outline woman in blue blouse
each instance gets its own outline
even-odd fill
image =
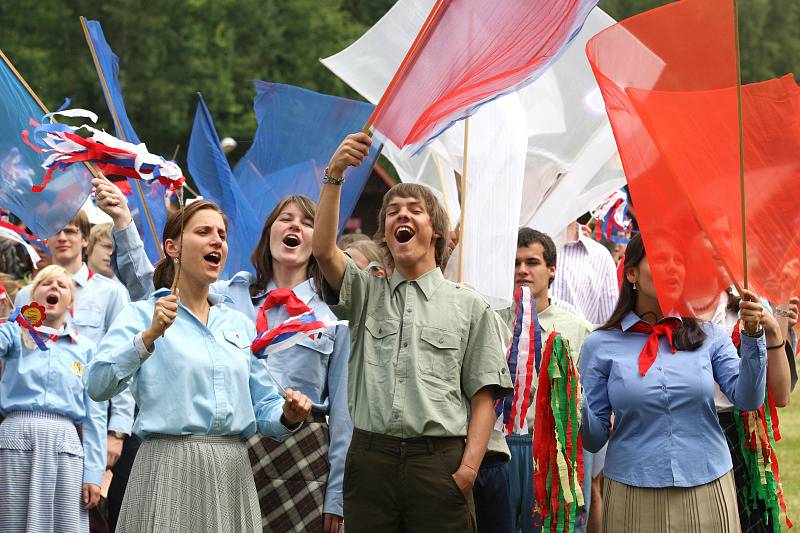
[[[269,363],[272,374],[283,387],[291,387],[308,396],[313,403],[311,418],[301,431],[281,443],[253,436],[249,441],[250,457],[261,503],[264,532],[297,528],[312,532],[337,533],[342,522],[342,485],[344,477],[344,463],[353,429],[347,404],[347,361],[350,354],[350,331],[347,326],[335,326],[317,337],[305,339],[295,346],[270,355]],[[289,318],[286,306],[278,302],[266,309],[267,296],[279,289],[285,298],[288,290],[314,311],[319,318],[334,321],[336,317],[319,295],[320,279],[319,270],[311,251],[316,205],[304,196],[286,196],[272,211],[265,222],[252,257],[255,275],[241,271],[228,280],[220,280],[211,285],[211,292],[229,297],[229,304],[262,327],[272,328]],[[153,270],[124,198],[108,180],[95,178],[98,204],[114,221],[114,254],[112,260],[120,278],[130,291],[132,300],[146,298],[153,290]],[[305,452],[300,465],[278,460],[287,453],[287,446],[299,445]]]
[[[111,398],[130,385],[139,410],[133,431],[145,440],[136,457],[123,502],[116,533],[148,531],[193,532],[261,532],[261,517],[244,439],[257,433],[280,440],[299,427],[310,411],[311,402],[305,395],[287,388],[285,399],[281,399],[262,362],[251,356],[249,345],[256,334],[253,322],[234,309],[221,305],[226,297],[209,293],[209,286],[217,280],[227,258],[226,221],[216,204],[198,200],[185,208],[183,230],[179,212],[169,218],[163,231],[163,246],[166,257],[155,266],[154,281],[157,291],[146,301],[131,303],[122,310],[100,345],[97,358],[90,365],[85,376],[90,396],[97,399]],[[170,293],[178,260],[182,264],[175,294]]]
[[[343,325],[327,329],[320,337],[305,339],[295,346],[270,355],[269,363],[272,374],[284,388],[291,387],[307,395],[313,402],[311,420],[302,429],[282,443],[253,436],[249,442],[250,457],[261,502],[264,531],[296,529],[312,532],[337,533],[343,518],[342,488],[345,460],[352,432],[347,395],[347,367],[350,345],[349,328]],[[288,196],[278,203],[264,223],[260,238],[251,256],[255,274],[245,271],[211,285],[211,292],[229,297],[229,305],[258,323],[259,329],[276,327],[289,317],[286,307],[279,302],[266,309],[268,295],[291,297],[290,292],[313,310],[319,318],[334,321],[336,317],[319,296],[320,274],[311,250],[315,211],[315,203],[303,196]],[[152,276],[153,270],[124,199],[116,187],[104,179],[96,179],[98,206],[113,218],[115,251],[112,261],[121,280],[130,290],[132,300],[145,299],[153,290]],[[303,448],[298,463],[279,460],[291,446]]]
[[[595,453],[608,441],[605,474],[603,531],[692,531],[739,532],[739,525],[731,459],[714,407],[714,381],[740,410],[755,410],[763,403],[766,371],[766,348],[763,331],[763,308],[753,293],[747,290],[739,311],[744,325],[740,359],[730,339],[730,333],[710,323],[702,323],[693,318],[667,317],[660,307],[641,237],[636,235],[627,247],[620,300],[609,322],[586,339],[580,358],[581,381],[585,390],[581,432],[586,449]],[[680,256],[667,250],[652,257],[666,271],[665,290],[681,291],[685,274]]]
[[[106,462],[106,402],[97,403],[90,399],[83,386],[82,373],[96,351],[92,340],[77,335],[66,322],[66,315],[73,301],[73,279],[63,268],[52,265],[41,270],[32,282],[31,298],[45,309],[44,327],[50,329],[41,336],[48,350],[40,350],[28,332],[14,322],[0,323],[0,358],[4,366],[0,383],[0,410],[6,418],[0,425],[0,532],[15,533],[64,531],[89,533],[88,510],[97,505]],[[78,426],[82,429],[82,444]]]

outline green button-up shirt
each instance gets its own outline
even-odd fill
[[[339,318],[348,320],[351,328],[351,347],[348,382],[349,403],[354,426],[363,430],[406,438],[421,436],[466,436],[470,398],[483,387],[492,386],[497,398],[512,391],[506,363],[497,341],[498,335],[492,310],[479,293],[444,279],[440,268],[435,268],[414,281],[408,281],[395,270],[391,278],[378,277],[361,270],[349,258],[339,294],[334,294],[326,284],[323,291],[325,298]]]

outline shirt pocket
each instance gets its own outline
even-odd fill
[[[422,341],[417,357],[418,367],[422,374],[433,376],[445,381],[450,382],[458,378],[458,368],[461,357],[461,339],[458,333],[450,330],[429,326],[421,327],[420,337]]]
[[[85,336],[91,337],[91,332],[98,331],[102,331],[104,327],[104,314],[101,308],[94,306],[82,306],[75,308],[72,319],[77,331]]]
[[[399,320],[379,320],[368,314],[365,322],[365,326],[369,335],[365,336],[364,353],[365,351],[365,360],[372,365],[383,366],[387,365],[391,359],[395,349],[399,327]]]
[[[249,350],[251,344],[250,341],[245,334],[237,330],[229,329],[225,329],[223,332],[223,338],[229,343],[240,349]]]
[[[333,352],[334,346],[334,340],[330,333],[326,332],[316,333],[310,336],[306,336],[297,343],[299,345],[310,349],[321,354],[322,358],[325,359]]]

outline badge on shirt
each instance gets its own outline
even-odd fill
[[[78,361],[76,360],[72,362],[71,369],[72,373],[82,378],[83,374],[84,366]]]
[[[45,308],[36,302],[30,304],[22,307],[21,313],[28,321],[32,327],[40,327],[46,317]]]

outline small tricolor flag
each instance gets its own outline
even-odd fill
[[[23,141],[34,150],[47,156],[42,166],[46,171],[42,184],[32,187],[33,192],[40,192],[45,189],[56,169],[64,171],[76,162],[92,163],[101,171],[108,174],[149,181],[156,180],[173,190],[180,188],[185,180],[181,170],[175,162],[166,160],[162,157],[149,153],[144,143],[136,144],[123,141],[107,133],[86,125],[75,127],[56,123],[53,117],[58,116],[87,118],[93,123],[97,121],[97,115],[89,111],[81,109],[69,109],[45,114],[42,118],[42,124],[31,119],[30,124],[35,127],[32,133],[27,130],[22,131]],[[91,135],[85,138],[77,133],[81,129],[88,131]]]
[[[512,338],[507,351],[507,361],[513,385],[514,393],[496,402],[495,409],[498,416],[495,428],[507,435],[524,434],[529,433],[526,418],[529,407],[534,377],[538,375],[542,353],[541,330],[537,316],[535,299],[530,288],[525,285],[515,290],[516,316]]]
[[[289,348],[307,337],[315,338],[328,328],[338,325],[347,325],[348,321],[332,321],[320,320],[312,309],[308,308],[304,313],[289,318],[277,327],[260,333],[251,344],[251,352],[258,358],[265,359],[272,353]]]

